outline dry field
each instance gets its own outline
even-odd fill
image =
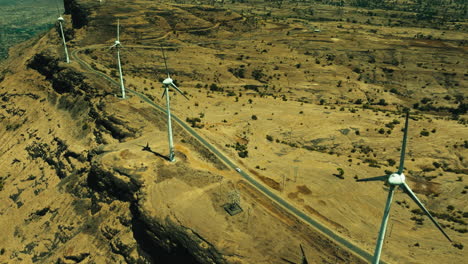
[[[274,8],[269,5],[241,3],[211,6],[181,3],[169,5],[161,2],[138,0],[122,5],[122,1],[108,1],[100,5],[94,3],[89,25],[75,32],[75,37],[70,43],[70,50],[82,49],[77,55],[96,69],[116,78],[115,55],[108,48],[114,41],[116,19],[120,18],[123,68],[127,87],[144,94],[163,106],[161,80],[166,76],[159,44],[165,48],[171,76],[191,100],[171,92],[173,113],[183,120],[190,120],[198,132],[244,170],[269,186],[274,192],[326,226],[369,252],[373,251],[388,188],[381,183],[356,183],[354,179],[384,175],[398,167],[404,119],[401,110],[411,108],[406,169],[408,183],[453,239],[457,247],[448,242],[425,216],[417,215],[416,206],[403,192],[395,195],[382,257],[387,263],[462,263],[466,258],[467,202],[465,178],[468,172],[468,154],[466,101],[468,80],[467,32],[450,26],[438,29],[432,27],[418,28],[412,19],[405,16],[389,19],[387,12],[376,10],[371,15],[364,9],[298,3],[292,8]],[[228,253],[233,264],[247,256],[241,263],[282,263],[280,259],[299,259],[297,243],[307,244],[310,263],[334,263],[334,255],[352,263],[360,261],[338,250],[322,251],[330,242],[270,202],[242,180],[239,175],[211,162],[185,132],[176,126],[175,141],[179,162],[172,165],[153,155],[138,152],[148,141],[153,151],[166,156],[164,116],[150,112],[147,104],[131,94],[127,101],[106,97],[106,111],[130,122],[139,132],[122,143],[108,135],[103,136],[108,145],[102,162],[107,166],[148,167],[157,169],[145,172],[142,207],[149,216],[192,226]],[[219,206],[226,201],[224,196],[234,185],[240,191],[245,213],[238,217],[228,218]],[[100,83],[106,92],[118,94],[119,88]],[[291,238],[281,242],[262,243],[276,237],[286,237],[292,234]],[[49,45],[61,53],[59,40]],[[80,143],[84,148],[93,138],[89,136]],[[337,177],[339,167],[344,171],[343,179]],[[229,231],[223,238],[219,235],[225,228]],[[209,220],[213,223],[210,230],[204,223]],[[203,206],[214,205],[201,214]],[[74,61],[70,67],[80,69]],[[264,257],[263,252],[276,252]],[[154,184],[150,177],[158,175]]]

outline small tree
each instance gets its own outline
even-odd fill
[[[242,151],[239,151],[238,154],[240,158],[244,158],[248,157],[248,151],[246,150]]]
[[[378,103],[376,104],[383,106],[387,106],[388,104],[385,99],[380,99]]]
[[[336,176],[342,179],[344,179],[344,173],[345,173],[343,169],[341,168],[337,168],[338,174]]]

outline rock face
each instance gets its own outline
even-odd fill
[[[75,0],[64,0],[65,15],[66,14],[70,14],[72,15],[72,19],[73,27],[79,29],[87,25],[89,20],[89,16],[91,12],[89,6],[83,5],[81,2],[83,1]]]
[[[150,243],[145,234],[152,231],[147,229],[151,224],[141,220],[138,194],[144,182],[140,173],[143,169],[132,169],[113,159],[112,164],[106,165],[101,160],[105,157],[118,152],[121,158],[128,154],[120,151],[103,149],[102,144],[119,144],[136,138],[142,132],[143,120],[135,122],[123,116],[123,112],[115,111],[108,107],[110,102],[118,103],[106,90],[106,86],[99,80],[60,62],[48,48],[42,49],[37,43],[27,55],[29,59],[13,57],[8,60],[14,65],[23,64],[15,69],[8,68],[1,86],[0,98],[3,106],[0,112],[2,124],[1,139],[8,143],[2,145],[1,157],[2,165],[0,196],[4,202],[0,207],[2,237],[0,241],[0,263],[149,263],[164,258],[169,263],[180,258],[185,263],[198,263],[185,248]],[[163,236],[169,239],[172,235],[168,233]],[[43,40],[50,38],[50,33]]]
[[[80,94],[84,94],[95,93],[91,88],[85,81],[85,77],[81,74],[75,71],[65,68],[58,66],[58,59],[53,57],[50,53],[43,52],[35,55],[30,61],[28,65],[31,68],[37,70],[41,74],[45,76],[46,80],[50,81],[54,90],[59,94],[70,93]]]

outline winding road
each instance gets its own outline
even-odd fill
[[[301,219],[305,222],[311,225],[328,237],[353,252],[357,255],[370,262],[373,257],[370,253],[360,248],[321,224],[274,193],[265,186],[243,171],[237,171],[242,177],[274,201],[282,206],[297,217]],[[211,144],[202,137],[187,124],[176,116],[172,114],[172,118],[191,135],[194,137],[213,153],[229,167],[235,171],[238,166]],[[93,49],[107,47],[103,45],[95,45],[82,48],[76,49],[71,53],[73,59],[90,71],[98,75],[119,87],[119,83],[103,73],[95,70],[87,63],[78,57],[78,52],[87,49]],[[135,95],[156,109],[166,114],[166,110],[163,107],[156,104],[143,94],[126,88],[126,90]],[[385,264],[386,262],[380,261],[381,264]],[[140,46],[146,48],[148,46]]]

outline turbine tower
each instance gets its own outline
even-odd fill
[[[62,23],[64,22],[64,18],[62,17],[58,8],[58,6],[57,5],[57,10],[59,15],[58,20],[57,18],[59,24],[62,37],[64,48],[65,53],[66,57],[66,63],[70,63],[69,58],[67,47],[67,46],[63,29],[63,27]]]
[[[115,41],[114,45],[113,45],[109,48],[115,48],[117,51],[117,57],[119,73],[120,83],[122,98],[123,99],[125,99],[126,98],[125,93],[125,89],[123,80],[123,76],[122,72],[120,56],[120,48],[124,48],[123,47],[120,42],[119,37],[119,18],[117,21],[117,38]]]
[[[362,179],[358,179],[357,182],[366,181],[382,181],[387,182],[390,186],[386,204],[382,221],[376,244],[376,246],[372,263],[374,264],[378,264],[380,259],[383,244],[389,216],[390,208],[395,189],[399,187],[411,198],[430,219],[434,224],[443,234],[451,243],[452,241],[442,228],[420,201],[414,193],[406,183],[405,180],[405,176],[403,173],[404,167],[405,151],[407,140],[408,128],[409,112],[407,112],[406,116],[403,139],[402,144],[400,158],[400,162],[399,166],[398,171],[389,175]]]
[[[163,80],[164,87],[164,91],[162,97],[166,96],[167,117],[168,129],[169,151],[169,161],[172,161],[171,162],[175,161],[175,156],[173,143],[173,139],[171,121],[170,105],[169,86],[173,88],[188,100],[189,98],[185,95],[183,93],[174,83],[172,78],[170,76],[163,47],[161,44],[161,49],[167,74],[167,78]]]

